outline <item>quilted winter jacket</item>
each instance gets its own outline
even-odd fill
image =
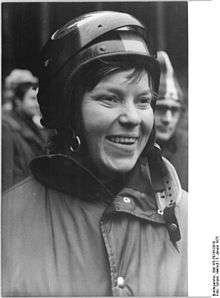
[[[164,181],[166,195],[165,204],[174,204],[176,217],[182,238],[174,244],[170,239],[169,228],[158,208],[146,164],[139,163],[123,188],[114,196],[88,171],[72,160],[60,156],[52,157],[40,157],[32,163],[32,170],[35,177],[30,177],[14,187],[5,194],[2,204],[2,288],[4,296],[187,296],[187,215],[186,194],[181,188],[175,170],[168,161],[164,160],[167,171]]]

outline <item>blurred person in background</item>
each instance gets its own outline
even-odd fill
[[[23,69],[14,69],[6,78],[3,93],[2,120],[2,190],[4,191],[30,174],[28,166],[31,159],[36,156],[45,153],[44,146],[45,148],[45,136],[39,122],[40,114],[38,103],[36,98],[38,87],[38,78],[33,76],[33,75],[29,70]]]
[[[187,132],[179,128],[179,125],[184,108],[184,98],[182,90],[175,75],[174,70],[168,55],[163,51],[158,51],[158,60],[160,64],[161,72],[159,91],[159,94],[156,106],[155,115],[156,139],[161,148],[164,157],[166,157],[174,166],[178,174],[183,189],[188,190],[188,143]]]

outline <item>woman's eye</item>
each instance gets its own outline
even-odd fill
[[[142,97],[140,98],[139,98],[137,102],[138,106],[142,107],[140,108],[145,108],[150,107],[152,99],[150,98],[152,97]]]
[[[103,102],[110,103],[118,102],[118,98],[115,96],[102,96],[98,99]]]

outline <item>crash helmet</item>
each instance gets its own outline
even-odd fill
[[[170,100],[178,104],[182,105],[183,103],[183,93],[181,88],[176,77],[172,64],[168,55],[165,51],[158,51],[157,56],[157,57],[160,67],[161,72],[160,77],[160,81],[158,93],[158,99],[157,103],[159,103],[163,100]]]
[[[158,90],[160,72],[158,62],[156,59],[156,52],[154,48],[147,28],[145,28],[141,22],[134,17],[126,13],[111,11],[100,11],[86,14],[73,19],[55,32],[51,36],[41,51],[39,79],[40,77],[38,99],[42,115],[41,123],[46,127],[55,129],[66,128],[70,127],[74,130],[71,120],[73,113],[70,108],[72,101],[76,100],[73,96],[72,88],[78,88],[72,83],[74,78],[79,74],[80,70],[97,60],[121,57],[129,57],[129,59],[141,59],[147,64],[150,75],[152,79],[154,92]]]

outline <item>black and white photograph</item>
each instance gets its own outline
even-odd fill
[[[2,2],[2,120],[1,137],[2,141],[1,264],[1,288],[3,297],[75,297],[98,296],[187,297],[190,293],[188,287],[189,274],[188,265],[190,246],[188,239],[188,206],[191,200],[199,200],[190,196],[188,145],[188,114],[191,97],[189,90],[190,81],[189,72],[190,64],[189,37],[190,29],[188,1],[92,2],[72,2]],[[217,234],[208,252],[219,246]],[[215,270],[218,262],[215,258]]]

